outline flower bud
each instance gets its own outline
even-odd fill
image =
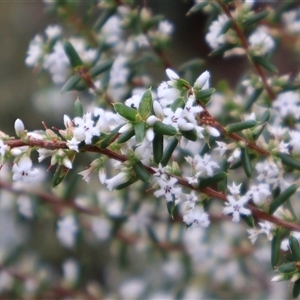
[[[18,118],[15,122],[14,125],[15,130],[16,134],[18,137],[22,137],[24,135],[25,131],[25,127],[23,122]]]
[[[209,87],[209,83],[210,73],[207,71],[206,71],[202,73],[197,79],[194,85],[195,88],[204,89],[210,88]]]
[[[166,73],[170,80],[175,81],[173,80],[178,80],[180,78],[174,71],[169,68],[167,68],[166,71]]]

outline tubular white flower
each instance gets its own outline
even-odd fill
[[[158,101],[154,101],[153,104],[153,109],[156,116],[161,120],[164,118],[164,114],[163,109],[159,102]]]
[[[218,137],[220,136],[220,132],[216,129],[215,128],[210,126],[206,126],[205,128],[206,130],[211,136]]]
[[[107,188],[111,191],[117,186],[123,183],[124,183],[129,180],[130,176],[131,175],[127,172],[122,172],[118,174],[110,179],[106,179],[105,182],[107,184]]]

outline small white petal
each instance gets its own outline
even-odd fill
[[[180,78],[174,71],[169,68],[167,70],[166,68],[166,73],[170,80],[176,80]]]
[[[211,136],[218,137],[220,136],[220,134],[218,130],[212,127],[208,126],[206,126],[206,130]]]
[[[17,136],[19,137],[24,133],[25,129],[24,123],[18,118],[18,120],[17,118],[14,124],[14,128]]]
[[[204,88],[204,86],[207,85],[207,81],[208,82],[210,77],[210,73],[207,71],[206,71],[202,73],[197,79],[194,85],[194,87],[199,88],[205,89]]]

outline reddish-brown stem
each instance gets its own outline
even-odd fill
[[[5,141],[5,143],[11,147],[19,147],[28,145],[32,147],[41,147],[52,150],[57,149],[67,149],[66,143],[61,141],[59,142],[44,141],[31,139],[26,143],[20,140]],[[248,208],[252,211],[252,215],[257,218],[269,221],[281,227],[283,227],[289,230],[300,231],[300,225],[293,223],[288,222],[268,214],[260,210],[252,205],[248,205]],[[217,191],[209,187],[202,189],[197,188],[188,183],[184,178],[168,174],[169,176],[176,177],[179,184],[187,188],[207,195],[212,198],[216,198],[223,201],[227,201],[227,195],[223,193]],[[94,152],[103,154],[113,159],[123,162],[127,162],[127,157],[114,151],[107,148],[105,149],[101,149],[95,146],[89,145],[84,148],[84,151],[90,152]],[[155,172],[151,167],[145,166],[148,172],[153,175]]]
[[[222,3],[222,1],[221,0],[217,0],[222,9],[227,16],[227,17],[233,21],[233,28],[238,36],[241,42],[242,46],[246,51],[248,54],[249,45],[247,40],[242,30],[239,26],[235,21],[229,9],[226,4]],[[272,90],[268,82],[265,74],[263,71],[262,67],[257,63],[253,61],[249,55],[248,56],[248,57],[252,63],[256,71],[260,77],[262,81],[270,99],[274,100],[276,96],[274,92]]]

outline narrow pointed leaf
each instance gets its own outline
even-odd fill
[[[138,179],[142,180],[144,182],[149,182],[150,180],[150,175],[149,173],[143,164],[139,161],[133,165],[133,169]]]
[[[273,268],[276,267],[277,264],[279,260],[280,256],[280,252],[281,236],[281,232],[279,228],[277,228],[272,240],[271,247],[271,264]]]
[[[105,61],[100,63],[93,67],[89,70],[90,77],[93,78],[101,74],[110,69],[114,61],[113,59],[106,59]]]
[[[248,111],[256,101],[263,91],[265,89],[261,88],[258,88],[260,89],[254,89],[250,96],[249,97],[246,101],[245,108],[244,106],[244,111]]]
[[[83,116],[83,108],[82,104],[78,98],[77,99],[74,104],[74,113],[75,117],[79,117],[82,118]]]
[[[292,294],[293,292],[293,297],[294,299],[298,298],[298,297],[300,294],[300,279],[296,280],[293,287],[293,291]]]
[[[134,128],[136,140],[139,143],[141,143],[143,140],[145,136],[146,132],[145,123],[143,122],[138,123],[134,124]]]
[[[289,244],[293,257],[293,258],[295,262],[300,262],[300,249],[299,242],[295,236],[291,235],[289,237]]]
[[[158,134],[173,136],[177,134],[177,131],[173,126],[164,124],[164,123],[158,121],[154,123],[153,128],[155,132],[156,133],[160,133]]]
[[[261,56],[252,56],[252,58],[253,62],[257,63],[263,67],[267,70],[271,72],[278,72],[277,68],[268,58]]]
[[[266,11],[261,11],[251,16],[244,20],[243,21],[242,23],[244,27],[247,27],[253,24],[258,22],[266,17],[269,13],[269,11],[268,11],[264,10]]]
[[[201,189],[202,189],[217,183],[223,180],[227,177],[227,174],[224,172],[219,172],[211,177],[203,178],[199,178],[199,183],[198,187]]]
[[[163,144],[164,140],[163,139],[163,135],[159,134],[155,134],[155,136],[152,142],[153,148],[153,154],[154,160],[156,164],[159,164],[163,156]]]
[[[296,271],[296,269],[295,262],[287,262],[289,263],[285,263],[278,267],[277,271],[281,273],[292,273]]]
[[[62,93],[73,90],[77,90],[76,89],[77,84],[81,81],[81,76],[80,76],[76,74],[76,75],[71,76],[61,89],[61,91]]]
[[[83,64],[83,63],[77,52],[73,46],[69,41],[65,40],[63,43],[64,50],[69,60],[70,64],[71,65],[73,69],[77,68],[84,65]]]
[[[242,131],[242,130],[254,127],[257,123],[257,121],[255,120],[247,120],[247,121],[235,123],[233,123],[229,125],[225,128],[228,134],[235,132]]]
[[[246,216],[248,215],[241,215],[241,218],[249,227],[254,228],[255,226],[255,220],[253,216],[252,215]]]
[[[296,184],[293,184],[281,193],[278,197],[274,199],[270,205],[269,212],[269,214],[272,214],[285,202],[295,193],[298,187]]]
[[[125,132],[120,135],[117,141],[117,143],[122,143],[126,142],[131,138],[133,137],[135,133],[134,128],[130,129],[130,130]]]
[[[122,103],[117,103],[113,104],[115,111],[124,118],[128,120],[133,122],[136,121],[136,117],[138,113],[137,110],[133,109],[134,108],[129,107]]]
[[[173,137],[169,142],[167,146],[164,150],[163,156],[161,160],[161,164],[162,166],[166,166],[168,163],[170,159],[178,144],[178,139],[175,137]]]
[[[242,163],[245,173],[249,179],[251,177],[252,169],[251,163],[249,155],[248,148],[246,147],[241,149],[241,159]]]
[[[139,106],[138,111],[143,120],[146,120],[150,114],[152,109],[152,96],[151,89],[147,89],[149,90],[146,90],[141,99]]]
[[[172,219],[173,219],[173,214],[175,207],[175,201],[170,201],[168,202],[167,203],[167,208],[168,212]]]
[[[119,185],[114,188],[116,190],[121,190],[131,185],[137,181],[138,179],[135,177],[131,177],[130,179],[123,183]]]
[[[285,153],[280,153],[280,151],[277,155],[281,160],[283,164],[294,169],[299,170],[300,170],[300,162],[297,160],[293,158],[289,155]]]
[[[181,131],[182,136],[183,136],[187,139],[192,141],[196,141],[198,137],[197,132],[194,128],[193,130],[185,131]]]
[[[118,132],[122,125],[121,125],[117,127],[113,130],[112,130],[110,134],[109,134],[102,140],[100,146],[101,144],[101,149],[105,149],[106,148],[115,141],[119,133]]]

